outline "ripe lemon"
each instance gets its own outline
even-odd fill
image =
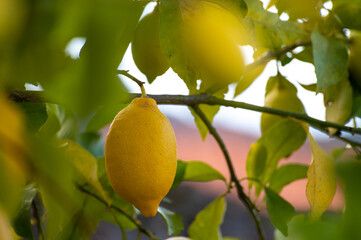
[[[105,147],[105,157],[107,173],[111,184],[114,190],[119,196],[133,204],[145,217],[155,216],[159,205],[163,197],[167,194],[171,187],[175,176],[177,160],[176,153],[176,142],[174,130],[166,117],[160,112],[154,99],[145,97],[136,98],[125,108],[118,113],[111,124],[107,137]]]
[[[159,30],[159,24],[160,19],[159,12],[158,8],[156,7],[153,12],[147,15],[138,23],[132,43],[132,53],[134,61],[136,65],[141,72],[146,75],[149,83],[152,83],[156,77],[161,75],[165,73],[170,67],[167,59],[161,49],[160,43]]]
[[[238,45],[242,38],[243,26],[234,14],[216,3],[205,1],[196,1],[190,2],[184,1],[181,6],[181,10],[184,24],[184,48],[189,59],[189,63],[199,78],[209,86],[218,86],[219,88],[233,82],[239,81],[242,75],[244,66],[244,60],[243,55]]]

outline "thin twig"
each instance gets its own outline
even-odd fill
[[[155,236],[149,231],[141,225],[137,219],[135,219],[123,210],[114,205],[110,205],[110,209],[111,208],[125,216],[128,220],[129,220],[143,233],[149,237],[154,240],[161,240]],[[106,206],[109,207],[108,203],[103,199],[94,193],[93,193],[89,191],[83,187],[82,186],[78,186],[79,189],[83,192],[94,198]]]
[[[200,117],[203,122],[207,127],[209,131],[213,136],[216,140],[222,151],[226,160],[227,164],[231,177],[231,179],[234,183],[237,190],[238,195],[239,199],[243,202],[251,214],[253,219],[254,219],[257,229],[259,235],[261,240],[265,240],[261,226],[260,221],[257,210],[251,201],[245,193],[244,194],[243,188],[240,184],[234,170],[233,164],[232,164],[230,156],[226,147],[222,139],[215,128],[213,127],[211,123],[203,112],[198,106],[199,105],[194,105],[192,106],[191,106],[196,114]]]

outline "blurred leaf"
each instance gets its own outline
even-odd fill
[[[41,137],[45,138],[49,138],[56,137],[57,132],[59,131],[61,127],[58,117],[56,113],[56,107],[53,105],[51,105],[47,104],[47,119],[43,126],[39,129],[38,135]]]
[[[98,167],[98,178],[103,187],[103,188],[109,196],[112,204],[124,211],[130,215],[132,215],[136,214],[135,208],[128,202],[119,197],[114,191],[109,181],[108,176],[106,171],[105,162],[104,158],[99,158],[97,159]],[[107,214],[103,216],[103,220],[117,224],[117,221],[121,223],[125,230],[130,230],[135,228],[136,226],[127,218],[124,215],[114,211],[115,217],[116,215],[117,220],[116,222],[112,214]]]
[[[220,230],[220,226],[223,222],[223,218],[226,208],[226,203],[223,197],[219,197],[202,210],[202,211],[198,213],[195,219],[190,226],[188,230],[189,237],[192,239],[203,240],[221,240],[222,238]]]
[[[290,221],[288,225],[289,233],[287,237],[286,237],[278,230],[275,231],[275,240],[321,240],[319,239],[335,240],[346,239],[339,234],[338,222],[329,220],[322,219],[315,221],[310,221],[306,219],[304,215],[297,215]]]
[[[236,97],[249,87],[254,81],[256,79],[262,74],[266,64],[262,64],[250,70],[252,71],[246,72],[244,73],[241,79],[237,84],[234,95],[234,99]]]
[[[31,184],[27,186],[26,186],[23,192],[23,197],[21,206],[17,216],[13,222],[14,229],[17,234],[18,235],[27,239],[34,239],[33,232],[32,233],[31,214],[30,209],[38,190],[34,185],[35,184]]]
[[[61,125],[61,129],[58,131],[57,136],[62,139],[62,138],[75,140],[76,138],[77,133],[78,129],[76,116],[75,115],[73,111],[66,107],[65,107],[58,105],[56,107],[56,111]]]
[[[182,160],[177,160],[177,166],[176,173],[171,189],[173,189],[177,187],[184,179],[184,177],[187,165],[187,162],[181,161]]]
[[[285,164],[280,167],[274,171],[272,175],[271,175],[269,188],[276,192],[276,193],[280,193],[283,187],[295,181],[300,179],[307,178],[308,165],[296,164]]]
[[[313,51],[314,63],[317,79],[317,90],[322,92],[330,86],[339,82],[345,78],[347,73],[348,59],[348,54],[346,44],[344,42],[324,36],[316,30],[312,33],[311,38],[313,47]]]
[[[26,126],[29,130],[33,132],[37,132],[46,121],[48,117],[46,107],[47,106],[43,103],[31,103],[25,102],[23,103],[18,103],[18,106],[23,110],[26,120]]]
[[[263,173],[265,169],[267,161],[267,150],[265,146],[260,142],[256,141],[258,142],[252,144],[248,153],[246,165],[247,177],[251,179],[252,178],[259,178]],[[249,183],[249,188],[250,190],[254,183],[254,181],[250,180]]]
[[[344,239],[360,239],[361,233],[361,229],[358,224],[361,220],[361,216],[359,213],[361,210],[361,205],[359,204],[361,200],[361,192],[358,184],[361,180],[361,174],[360,176],[361,169],[361,165],[359,161],[348,161],[346,162],[342,162],[337,165],[337,172],[341,178],[343,183],[344,189],[345,203],[344,220],[342,224],[342,235]]]
[[[299,83],[303,88],[309,91],[316,92],[317,92],[317,85],[316,83],[307,85],[305,84],[303,84]]]
[[[0,194],[0,204],[9,217],[13,217],[22,199],[22,189],[25,184],[25,174],[27,174],[29,169],[26,161],[27,159],[26,155],[28,151],[25,133],[25,124],[24,117],[16,105],[9,101],[0,93],[0,188],[4,194]]]
[[[5,240],[14,240],[13,231],[11,225],[9,221],[9,219],[4,212],[0,208],[0,239]]]
[[[283,12],[287,13],[291,20],[308,18],[306,19],[313,19],[320,18],[320,9],[322,6],[322,2],[319,0],[308,0],[300,2],[301,1],[295,0],[279,0],[276,2],[276,6],[278,10],[279,15]]]
[[[299,60],[305,62],[314,64],[313,63],[313,49],[311,45],[309,46],[305,46],[303,50],[300,52],[296,54],[293,54],[293,57]]]
[[[84,132],[78,136],[78,140],[79,144],[89,151],[93,156],[98,157],[104,156],[104,145],[103,138],[102,134],[101,134],[97,132]]]
[[[242,240],[240,238],[228,237],[223,237],[222,240]]]
[[[361,20],[359,17],[361,14],[361,4],[360,2],[344,1],[335,1],[335,5],[334,6],[333,11],[338,17],[341,21],[343,25],[345,28],[361,30]]]
[[[288,223],[296,214],[294,207],[286,201],[275,192],[269,188],[265,188],[266,199],[266,203],[269,216],[273,225],[283,233],[283,235],[287,236],[288,234],[288,229],[287,225]]]
[[[102,187],[98,179],[97,172],[97,162],[93,155],[92,155],[85,149],[76,143],[70,140],[63,140],[62,144],[64,148],[65,154],[70,163],[73,165],[84,181],[94,187],[102,197],[104,199],[109,203],[109,197]]]
[[[186,181],[210,181],[219,179],[220,180],[226,181],[226,180],[222,174],[218,171],[209,165],[203,162],[199,161],[189,161],[185,162],[182,162],[186,164],[184,176],[183,180]]]
[[[186,84],[188,88],[191,92],[196,90],[196,77],[194,72],[189,68],[188,63],[188,58],[183,48],[184,36],[182,32],[182,27],[183,23],[182,16],[180,8],[180,1],[166,1],[162,0],[159,5],[160,13],[160,33],[161,47],[163,51],[167,57],[170,65],[174,72],[176,72],[179,76]]]
[[[310,215],[313,220],[319,218],[328,207],[331,203],[335,194],[336,190],[336,176],[335,171],[334,160],[332,156],[317,144],[311,134],[309,134],[308,139],[310,144],[312,156],[312,161],[307,173],[308,177],[308,181],[306,187],[306,195],[308,200],[311,207]]]
[[[158,207],[158,212],[162,217],[168,228],[168,235],[172,235],[173,234],[178,235],[184,228],[183,222],[182,220],[182,216],[178,214],[168,210],[162,207]]]
[[[352,103],[353,111],[352,109],[353,115],[354,115],[358,117],[361,117],[361,95],[357,95],[359,96],[355,96],[353,100],[353,105]]]
[[[94,115],[90,120],[87,126],[86,130],[89,131],[97,131],[104,127],[108,124],[111,123],[114,118],[119,111],[123,109],[126,105],[124,104],[117,104],[115,105],[110,105],[105,107],[101,107],[96,111]]]

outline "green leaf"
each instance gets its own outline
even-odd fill
[[[78,140],[79,144],[89,151],[93,156],[98,157],[104,156],[104,143],[102,134],[101,134],[97,132],[84,132],[78,136]]]
[[[91,132],[93,131],[97,131],[104,127],[108,124],[111,123],[114,118],[119,111],[123,109],[126,105],[124,104],[114,104],[116,105],[112,105],[101,107],[96,111],[94,115],[90,120],[87,126],[86,130]]]
[[[18,103],[18,106],[23,110],[26,120],[27,129],[28,129],[33,132],[34,132],[38,131],[41,127],[47,120],[48,117],[45,103],[35,103],[25,102],[23,103]]]
[[[316,30],[312,33],[311,37],[313,48],[314,64],[316,73],[317,81],[317,90],[322,92],[330,86],[339,82],[345,78],[347,73],[348,59],[348,54],[346,44],[342,41],[331,38],[326,37]]]
[[[245,72],[242,77],[240,81],[237,84],[234,95],[234,99],[236,97],[249,87],[254,81],[256,79],[262,74],[266,64],[262,64],[264,65],[260,65],[252,69],[248,72]]]
[[[261,177],[263,183],[268,182],[270,177],[273,173],[277,167],[278,163],[282,158],[287,157],[294,151],[301,147],[305,141],[307,136],[305,130],[302,125],[298,122],[286,119],[280,121],[273,126],[265,133],[262,136],[257,142],[259,142],[265,146],[267,150],[267,160],[266,169]]]
[[[188,230],[188,233],[191,239],[204,240],[222,240],[220,229],[220,225],[222,224],[225,211],[226,207],[226,203],[223,197],[219,197],[210,204],[200,212],[197,215],[195,219],[190,226]]]
[[[316,83],[307,85],[305,84],[303,84],[299,83],[303,88],[309,91],[316,92],[317,92],[317,85]]]
[[[270,218],[274,226],[278,229],[286,236],[288,235],[288,228],[287,224],[296,214],[295,210],[291,204],[290,204],[277,194],[277,193],[270,189],[266,187],[265,189],[266,199],[267,208],[269,215]]]
[[[348,1],[350,2],[344,3],[345,4],[341,3],[335,5],[333,11],[338,17],[341,21],[343,25],[345,28],[361,30],[361,20],[359,17],[361,14],[361,4],[359,3]],[[341,2],[343,1],[338,1]]]
[[[242,240],[240,238],[228,237],[223,237],[222,240]]]
[[[250,178],[257,178],[263,174],[266,166],[267,160],[267,149],[261,142],[257,142],[252,144],[248,153],[246,165],[247,177]],[[254,183],[254,181],[250,180],[249,183],[250,190]]]
[[[61,126],[58,117],[56,113],[56,109],[55,105],[53,105],[47,104],[47,116],[48,116],[47,120],[44,124],[39,130],[38,135],[43,138],[49,138],[56,137],[57,133],[61,128]]]
[[[300,52],[296,54],[293,54],[293,57],[299,60],[305,62],[314,64],[313,63],[313,50],[312,46],[305,46],[303,50]]]
[[[205,114],[208,120],[212,123],[213,120],[215,116],[218,112],[220,108],[220,105],[215,105],[215,106],[200,104],[202,105],[199,105],[200,110]],[[190,106],[189,108],[194,118],[196,124],[201,135],[203,141],[205,140],[207,136],[209,131],[207,127],[200,118],[193,110]],[[225,95],[225,94],[228,90],[228,88],[224,88],[213,94],[213,96],[224,99]]]
[[[178,235],[184,228],[183,222],[182,220],[182,216],[178,214],[168,210],[162,207],[158,207],[158,212],[161,216],[166,224],[168,228],[168,235],[172,235],[173,234]]]
[[[162,0],[159,5],[160,13],[160,34],[161,46],[163,51],[167,57],[170,65],[174,72],[176,72],[179,76],[186,84],[188,88],[191,92],[196,90],[196,77],[194,72],[189,67],[188,58],[185,51],[183,47],[184,41],[184,36],[182,32],[183,23],[182,16],[180,8],[180,2],[176,0]]]
[[[302,19],[316,19],[320,17],[320,6],[323,6],[322,5],[321,1],[315,0],[306,0],[301,2],[297,0],[279,0],[275,3],[280,15],[283,12],[287,13],[291,20]]]
[[[173,189],[177,187],[183,180],[187,165],[187,162],[181,161],[182,160],[177,160],[177,166],[176,173],[171,189]]]
[[[61,142],[64,147],[64,151],[66,156],[69,161],[74,167],[84,181],[94,187],[102,197],[104,199],[109,203],[109,197],[102,187],[98,179],[97,172],[97,162],[93,155],[91,154],[85,149],[76,143],[70,140],[65,140]]]
[[[358,224],[361,220],[361,215],[359,214],[361,210],[361,206],[359,203],[361,200],[361,192],[358,184],[361,180],[361,174],[360,176],[361,169],[361,165],[359,161],[352,161],[344,162],[344,161],[337,165],[337,172],[343,181],[344,185],[345,206],[344,216],[344,220],[342,223],[342,235],[344,239],[359,239],[361,235],[361,229]]]
[[[105,190],[109,197],[112,204],[113,205],[119,208],[124,211],[130,215],[135,215],[136,213],[135,209],[133,205],[119,197],[114,191],[109,181],[108,176],[106,171],[105,162],[104,158],[97,158],[98,170],[98,178],[104,190]],[[121,222],[124,229],[126,230],[130,230],[135,228],[136,226],[127,218],[124,215],[117,212],[114,212],[117,219],[118,220],[116,222],[113,215],[109,214],[104,215],[102,218],[103,220],[117,224],[117,222]]]
[[[35,186],[34,184],[29,184],[31,185],[26,186],[23,193],[23,198],[21,206],[17,216],[13,222],[13,226],[15,231],[18,235],[27,239],[34,239],[33,232],[32,233],[31,214],[30,209],[38,190]]]
[[[305,178],[307,178],[307,173],[308,167],[307,165],[297,164],[285,164],[287,165],[283,165],[274,171],[275,172],[271,175],[269,188],[276,192],[276,193],[280,193],[283,187],[289,184],[294,181]]]
[[[225,177],[218,171],[209,165],[203,162],[199,161],[188,161],[186,162],[186,167],[184,175],[183,180],[188,181],[202,181],[202,182],[206,181],[210,181],[219,179],[220,180],[226,181]]]

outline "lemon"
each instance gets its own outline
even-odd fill
[[[111,124],[107,137],[105,147],[105,157],[107,173],[111,184],[115,192],[121,197],[134,205],[145,217],[155,216],[159,205],[163,197],[167,194],[171,187],[175,176],[177,160],[176,153],[176,141],[174,131],[168,119],[160,112],[154,99],[145,97],[136,98],[125,108],[118,113]]]
[[[152,83],[156,77],[161,75],[165,73],[169,68],[169,64],[167,59],[161,49],[160,43],[159,30],[159,23],[160,19],[159,12],[158,8],[156,7],[153,12],[147,15],[138,23],[132,43],[132,52],[134,61],[136,65],[141,72],[146,75],[149,83]]]
[[[209,86],[217,86],[221,87],[233,82],[239,81],[242,75],[244,66],[244,60],[243,55],[238,45],[243,37],[242,32],[243,26],[234,14],[216,3],[205,1],[193,2],[185,1],[181,7],[181,9],[184,25],[183,31],[184,39],[184,49],[188,57],[189,63],[198,77]]]

